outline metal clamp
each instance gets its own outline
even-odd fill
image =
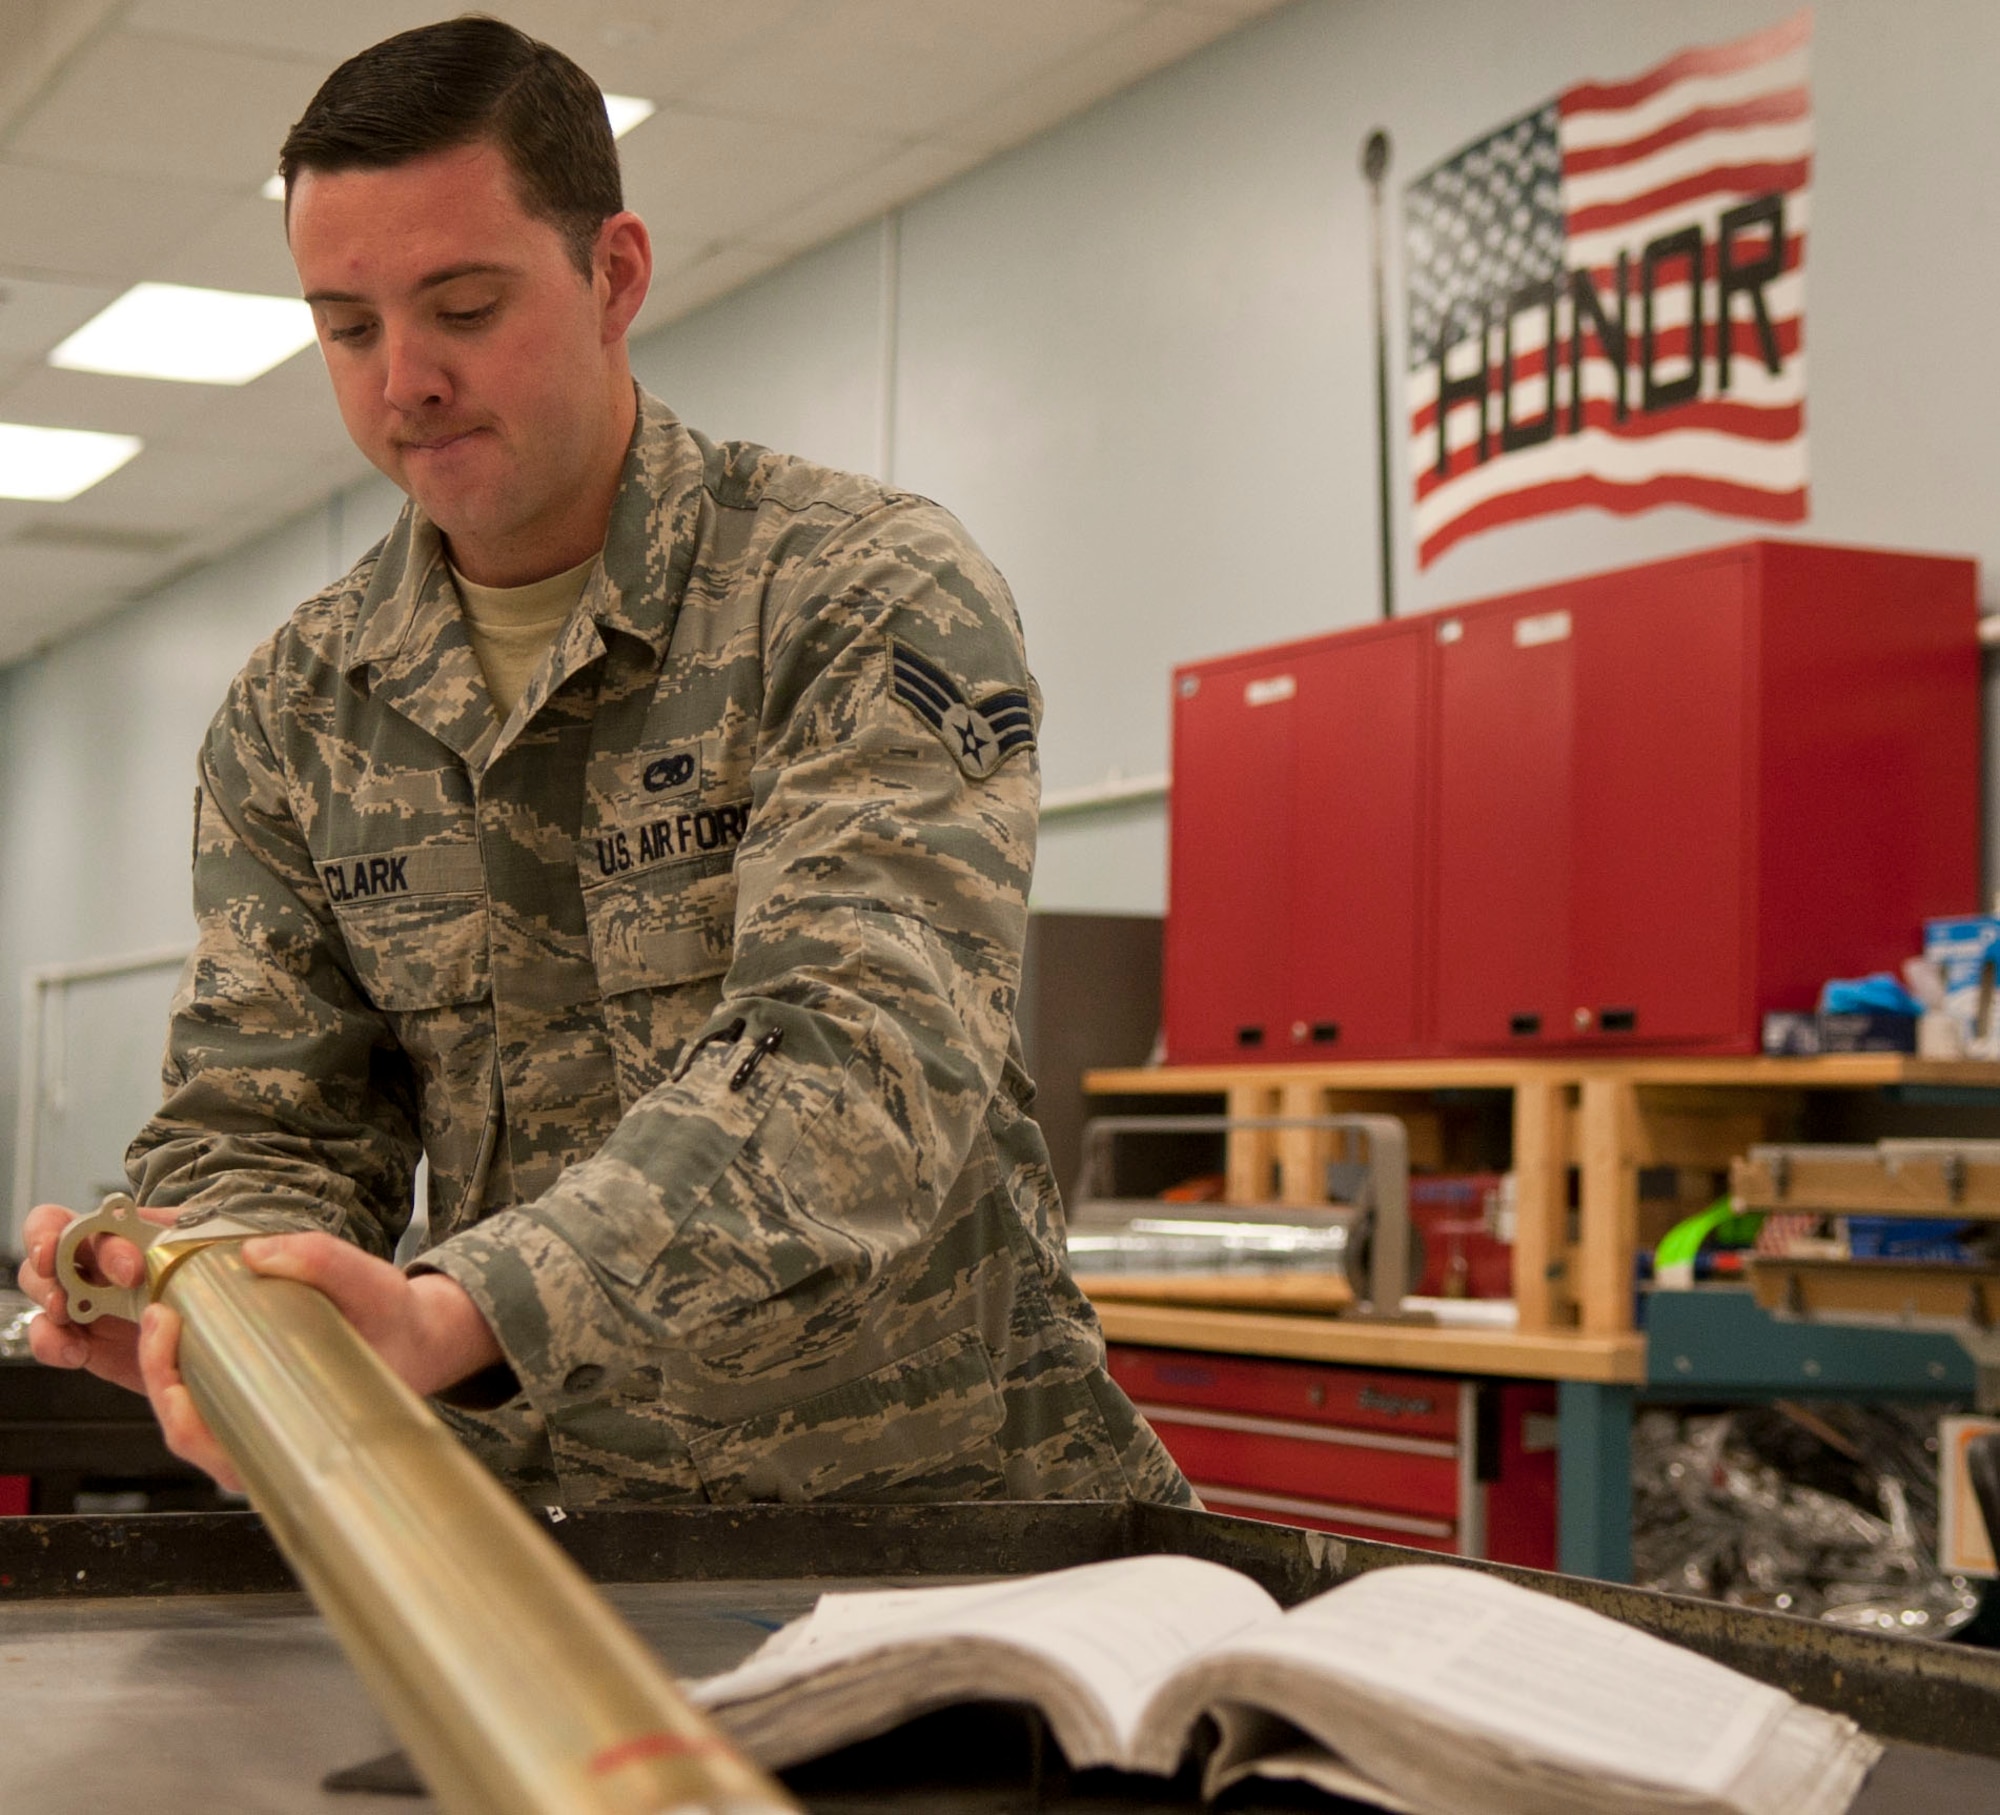
[[[137,1321],[152,1298],[150,1283],[143,1277],[138,1286],[122,1287],[85,1278],[76,1259],[82,1243],[100,1236],[115,1236],[133,1243],[144,1253],[167,1229],[142,1217],[130,1195],[115,1192],[104,1199],[96,1212],[73,1221],[58,1239],[54,1276],[66,1293],[68,1319],[75,1324],[89,1324],[107,1315]]]

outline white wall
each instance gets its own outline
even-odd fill
[[[38,657],[0,672],[0,979],[0,1180],[12,1178],[20,1048],[19,980],[41,966],[188,944],[193,934],[188,871],[197,748],[232,673],[295,603],[339,575],[388,526],[400,497],[383,481],[358,487]],[[164,1020],[129,1056],[70,1051],[70,1069],[140,1068],[141,1075],[102,1096],[79,1095],[77,1122],[44,1133],[63,1140],[35,1181],[45,1193],[70,1176],[114,1180],[124,1142],[137,1126],[98,1126],[91,1105],[128,1101],[158,1063]],[[139,1000],[169,996],[172,977],[157,975],[130,985]],[[79,1027],[90,1019],[105,986],[83,986],[76,1005]]]
[[[1058,790],[1166,768],[1167,678],[1175,661],[1362,621],[1376,613],[1375,439],[1362,138],[1378,124],[1395,136],[1391,187],[1578,79],[1629,77],[1684,46],[1738,36],[1786,15],[1789,0],[1511,0],[1300,0],[902,212],[890,276],[880,226],[865,227],[655,336],[634,351],[641,376],[695,424],[888,475],[951,505],[1012,578],[1047,701],[1045,785]],[[2000,125],[1988,91],[2000,58],[2000,10],[1977,0],[1819,0],[1812,59],[1817,151],[1806,284],[1814,538],[1958,551],[2000,562],[2000,519],[1989,503],[2000,438],[2000,389],[1979,330],[2000,278],[1993,195]],[[331,517],[321,512],[0,679],[0,980],[28,964],[157,942],[183,929],[191,751],[229,671],[292,600],[328,576]],[[1420,577],[1401,553],[1398,604],[1412,610],[1753,534],[1753,526],[1676,509],[1626,521],[1583,511],[1468,540]],[[1164,813],[1151,805],[1046,826],[1035,898],[1042,906],[1153,910],[1162,904]],[[0,996],[0,1144],[15,1040],[10,986]],[[343,557],[386,506],[376,487],[352,503]]]

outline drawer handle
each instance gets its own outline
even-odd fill
[[[1637,1010],[1627,1007],[1602,1009],[1597,1016],[1599,1028],[1606,1033],[1628,1033],[1636,1031]]]
[[[1392,1452],[1445,1460],[1456,1458],[1460,1452],[1455,1441],[1378,1432],[1360,1427],[1330,1425],[1137,1400],[1134,1407],[1152,1424],[1181,1425],[1335,1446]]]
[[[1250,1048],[1262,1047],[1266,1032],[1260,1024],[1255,1026],[1240,1026],[1236,1033],[1236,1040],[1239,1047]]]
[[[1509,1018],[1509,1032],[1513,1037],[1537,1037],[1541,1032],[1542,1022],[1539,1014],[1516,1014]]]

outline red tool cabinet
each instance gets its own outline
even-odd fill
[[[1196,665],[1176,672],[1170,899],[1165,955],[1168,1040],[1171,1059],[1322,1057],[1415,1049],[1421,1026],[1424,825],[1428,772],[1430,658],[1426,623],[1410,620]]]
[[[1544,1569],[1556,1566],[1555,1387],[1547,1383],[1493,1382],[1112,1344],[1109,1372],[1140,1408],[1210,1510]]]
[[[1979,681],[1974,564],[1963,560],[1763,541],[1186,667],[1176,673],[1171,861],[1164,989],[1168,1055],[1173,1063],[1593,1049],[1755,1051],[1765,1011],[1810,1008],[1826,978],[1893,967],[1920,948],[1923,919],[1978,907]]]

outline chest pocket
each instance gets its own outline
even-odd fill
[[[387,1012],[409,1012],[479,1001],[490,995],[490,958],[483,868],[476,845],[463,842],[332,858],[321,863],[321,880],[337,918],[357,981],[371,1001]]]
[[[608,997],[634,991],[663,989],[722,975],[732,961],[737,888],[730,857],[704,858],[695,863],[663,864],[625,876],[585,883],[584,898],[591,950],[601,994]]]

